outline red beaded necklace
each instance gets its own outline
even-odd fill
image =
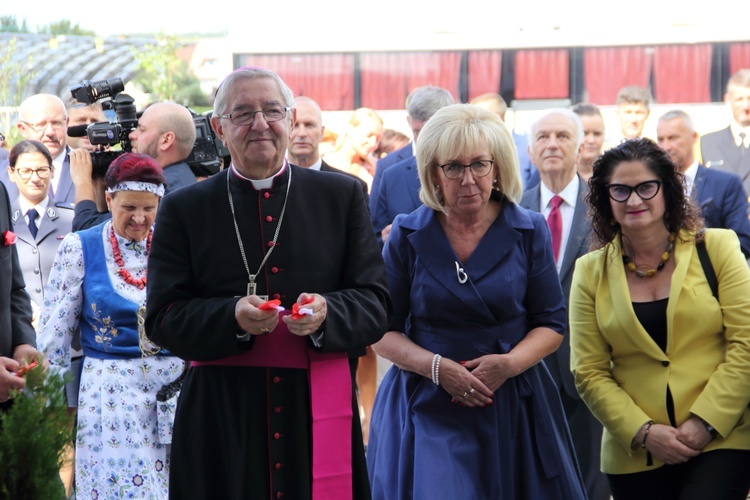
[[[137,280],[133,278],[130,272],[124,268],[124,261],[122,257],[117,239],[114,230],[113,226],[110,226],[110,235],[109,237],[113,252],[115,262],[119,268],[117,274],[127,283],[141,289],[145,288],[147,281],[147,276],[145,275],[141,278]],[[150,254],[151,243],[153,230],[150,230],[147,237],[146,250],[147,254]]]

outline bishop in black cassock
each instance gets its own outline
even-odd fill
[[[374,343],[383,335],[390,303],[382,259],[372,231],[362,190],[354,179],[303,169],[285,162],[284,153],[294,115],[291,93],[274,73],[258,69],[241,69],[229,76],[217,94],[217,110],[226,114],[214,117],[214,128],[231,151],[234,165],[209,179],[166,196],[157,215],[148,272],[147,334],[158,344],[193,363],[183,385],[175,421],[170,478],[170,498],[267,498],[321,499],[338,490],[317,489],[331,470],[336,476],[342,463],[329,464],[327,451],[340,449],[340,443],[352,442],[349,461],[351,498],[370,498],[358,413],[353,390],[345,393],[346,421],[326,443],[313,438],[317,417],[313,412],[317,390],[335,387],[344,382],[351,386],[345,353]],[[312,360],[321,353],[333,362],[343,360],[343,371],[330,371],[319,379],[312,369],[283,366],[301,344]],[[258,311],[263,296],[280,301],[286,315],[298,303],[310,298],[314,315],[297,320],[277,319],[277,313]],[[249,275],[255,275],[256,294],[248,293]],[[252,355],[271,351],[266,365]],[[241,113],[256,112],[250,122]]]

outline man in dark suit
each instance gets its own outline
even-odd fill
[[[373,191],[371,199],[371,218],[375,232],[384,243],[393,221],[398,214],[407,214],[423,204],[419,198],[420,181],[418,177],[416,157],[412,155],[392,165],[383,171],[376,199]],[[414,138],[413,144],[416,144],[420,130],[439,109],[454,103],[453,97],[448,91],[439,87],[427,86],[416,89],[409,95],[407,109],[409,122]]]
[[[309,97],[302,96],[295,98],[296,116],[296,121],[291,133],[289,146],[287,150],[287,157],[290,163],[313,170],[336,173],[346,175],[357,180],[362,187],[365,199],[369,206],[368,188],[367,183],[362,179],[327,164],[321,157],[319,150],[319,145],[323,138],[325,128],[322,122],[322,112],[318,103]]]
[[[569,297],[575,260],[588,252],[589,221],[586,216],[587,208],[584,199],[587,189],[576,172],[576,160],[582,148],[583,138],[583,126],[578,115],[567,109],[553,109],[546,112],[532,124],[530,131],[529,155],[539,171],[541,181],[538,185],[524,192],[520,206],[542,213],[550,226],[553,246],[559,278],[567,301]],[[570,368],[570,348],[569,331],[565,330],[565,339],[558,350],[544,359],[559,390],[589,498],[593,500],[609,500],[609,489],[606,477],[600,470],[600,451],[602,428],[578,394]]]
[[[64,103],[59,97],[49,94],[36,94],[24,100],[19,108],[19,120],[16,126],[24,139],[36,140],[42,143],[49,151],[52,157],[56,175],[51,185],[51,193],[57,202],[68,204],[72,209],[75,199],[75,190],[70,173],[69,153],[70,149],[67,145],[67,137],[68,117]],[[5,185],[12,200],[18,195],[17,187],[10,180],[7,173],[7,161],[0,165],[0,179]]]
[[[520,134],[511,129],[512,136],[517,150],[521,178],[523,183],[524,189],[529,189],[539,183],[539,174],[528,155],[528,139],[526,133]],[[476,105],[496,114],[505,122],[505,118],[508,107],[506,102],[503,97],[496,93],[486,93],[473,98],[470,102],[470,104]]]
[[[750,69],[743,69],[732,76],[728,81],[724,101],[732,110],[733,119],[727,128],[704,135],[700,141],[702,163],[708,167],[738,174],[741,179],[746,193],[750,193]]]
[[[405,103],[407,114],[407,122],[412,132],[412,142],[400,149],[391,153],[377,162],[374,176],[370,192],[370,212],[375,213],[382,183],[382,177],[386,171],[394,165],[407,159],[414,158],[415,152],[415,145],[420,131],[427,121],[439,108],[453,103],[453,97],[446,90],[432,86],[416,87],[406,98]]]
[[[36,334],[31,322],[32,310],[28,294],[26,293],[18,256],[10,213],[10,205],[7,190],[0,184],[0,411],[6,411],[10,406],[11,389],[23,390],[26,380],[13,374],[20,368],[21,360],[33,358],[36,354]]]
[[[737,235],[746,258],[750,258],[750,223],[748,219],[748,206],[747,196],[739,177],[735,174],[700,165],[695,158],[695,145],[698,140],[698,135],[695,131],[691,117],[680,109],[666,112],[659,120],[657,126],[657,137],[659,146],[667,152],[671,159],[686,178],[686,190],[699,204],[707,227],[733,229]]]

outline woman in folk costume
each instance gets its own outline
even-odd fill
[[[85,231],[68,234],[61,243],[47,284],[39,343],[40,350],[46,352],[52,365],[66,371],[70,364],[70,345],[74,332],[80,328],[84,356],[79,397],[75,474],[78,495],[88,498],[167,498],[171,428],[157,420],[157,391],[180,377],[185,363],[147,340],[142,326],[145,315],[147,264],[156,212],[164,192],[165,176],[160,166],[150,156],[127,153],[117,158],[108,169],[106,199],[113,219]]]

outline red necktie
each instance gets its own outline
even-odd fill
[[[562,216],[560,212],[559,207],[563,201],[561,197],[554,195],[550,202],[551,210],[547,220],[551,235],[553,252],[556,262],[558,261],[562,237]]]

